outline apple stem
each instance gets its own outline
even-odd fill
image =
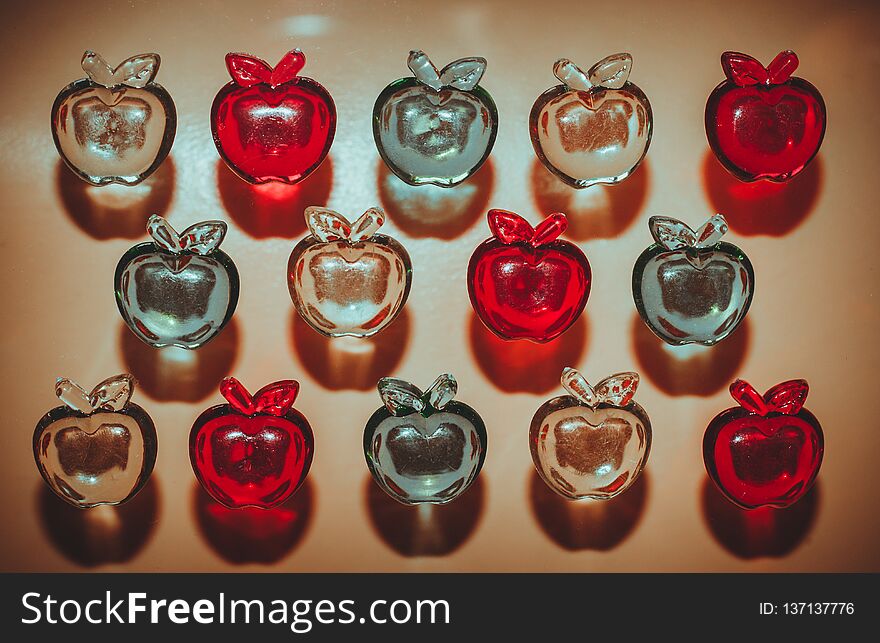
[[[594,409],[601,403],[621,407],[628,405],[632,401],[638,386],[640,378],[636,372],[623,372],[614,374],[603,379],[594,386],[590,385],[580,372],[570,367],[566,367],[562,372],[561,383],[564,389],[579,401],[588,407]]]
[[[337,212],[321,206],[310,206],[305,209],[304,214],[306,222],[311,234],[323,242],[341,241],[358,242],[369,239],[381,228],[385,220],[385,212],[380,208],[376,207],[370,208],[353,223]]]
[[[81,66],[91,82],[108,89],[113,89],[123,86],[134,88],[143,88],[152,82],[158,72],[161,60],[159,55],[154,53],[146,53],[132,56],[123,61],[115,68],[111,68],[102,56],[91,50],[87,50],[82,57]]]
[[[696,231],[683,222],[674,218],[662,216],[651,216],[648,223],[654,241],[669,250],[688,249],[704,250],[714,247],[729,229],[726,219],[720,214],[716,214],[711,217]]]

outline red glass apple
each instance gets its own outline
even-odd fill
[[[721,62],[727,79],[714,89],[706,103],[705,124],[709,145],[721,163],[738,179],[749,182],[762,179],[778,182],[787,181],[802,171],[817,154],[824,136],[826,124],[826,107],[820,92],[806,80],[791,75],[798,66],[798,58],[793,51],[783,51],[766,67],[748,55],[729,51],[722,54]]]
[[[762,396],[747,382],[738,379],[730,387],[731,394],[740,406],[723,411],[710,422],[703,439],[704,462],[710,477],[727,499],[746,510],[765,506],[786,508],[804,496],[815,480],[820,468],[824,451],[823,431],[816,417],[803,407],[809,390],[806,380],[790,380],[774,386]]]
[[[590,292],[591,272],[587,258],[575,244],[557,238],[567,228],[567,219],[563,213],[553,213],[534,228],[523,218],[512,212],[495,209],[488,212],[489,226],[494,236],[477,247],[470,259],[468,271],[468,289],[471,302],[478,317],[493,333],[506,340],[527,339],[537,343],[549,342],[559,336],[575,322],[584,309]]]
[[[236,378],[228,377],[221,382],[219,390],[228,403],[209,408],[200,415],[192,427],[189,446],[191,463],[197,478],[207,493],[220,503],[231,508],[253,506],[268,509],[283,503],[301,486],[309,471],[314,451],[313,433],[307,419],[292,407],[299,390],[299,384],[292,380],[277,381],[267,385],[252,396]]]
[[[294,184],[302,180],[318,168],[329,152],[336,130],[336,109],[329,92],[315,80],[297,75],[305,64],[305,55],[296,49],[287,53],[274,68],[261,59],[242,53],[227,53],[226,65],[233,80],[222,88],[215,97],[211,113],[211,127],[214,140],[221,157],[236,174],[249,183],[258,184],[274,181]]]

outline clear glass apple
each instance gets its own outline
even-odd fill
[[[115,68],[111,68],[101,56],[92,51],[86,51],[82,59],[82,67],[88,76],[70,84],[59,93],[52,107],[51,120],[53,137],[57,150],[69,168],[83,180],[97,186],[115,183],[134,185],[141,182],[155,171],[170,152],[176,132],[176,109],[169,93],[154,80],[160,66],[160,57],[156,53],[142,54],[128,58]]]
[[[377,233],[386,217],[380,208],[370,208],[353,224],[340,214],[322,207],[311,206],[305,209],[306,221],[311,233],[294,247],[289,259],[287,278],[290,295],[297,311],[306,323],[319,333],[331,337],[349,336],[368,337],[376,334],[393,322],[404,306],[411,288],[412,267],[409,255],[403,246],[391,237]]]
[[[457,392],[457,384],[452,375],[443,374],[424,392],[408,382],[393,378],[382,378],[377,385],[385,406],[373,413],[366,425],[364,433],[364,448],[367,465],[376,483],[395,500],[410,505],[426,503],[445,504],[459,496],[473,483],[480,471],[486,455],[487,435],[483,421],[474,409],[453,399]]]
[[[373,132],[376,145],[382,159],[399,178],[411,185],[434,184],[443,187],[450,187],[460,183],[475,173],[490,155],[497,134],[498,112],[491,95],[478,84],[486,69],[486,60],[482,58],[465,58],[456,60],[439,71],[422,51],[411,51],[407,63],[414,77],[400,79],[387,86],[376,99],[373,112]]]
[[[677,219],[657,216],[650,218],[649,225],[655,243],[644,251],[635,262],[632,278],[633,296],[637,310],[648,327],[663,341],[675,346],[693,343],[711,346],[729,336],[745,318],[754,295],[755,277],[751,262],[739,247],[719,240],[729,230],[723,215],[716,214],[696,231]]]
[[[551,399],[541,406],[532,419],[529,436],[532,459],[539,475],[552,490],[569,500],[592,499],[601,500],[613,498],[628,489],[637,479],[647,462],[652,442],[652,432],[649,419],[643,408],[632,400],[640,378],[635,372],[620,373],[609,377],[592,387],[576,369],[565,368],[561,379],[562,385],[569,394]]]
[[[651,106],[643,91],[628,80],[633,63],[631,54],[621,53],[604,58],[586,72],[569,60],[561,59],[554,64],[554,75],[563,83],[549,89],[538,97],[531,110],[529,126],[532,143],[539,160],[554,174],[571,187],[585,188],[598,183],[613,184],[626,179],[638,166],[646,155],[652,136],[653,119]]]
[[[199,348],[218,334],[231,318],[237,305],[239,293],[239,277],[237,269],[231,258],[219,249],[228,227],[220,220],[196,223],[179,234],[162,216],[154,215],[148,221],[148,233],[153,241],[135,245],[124,254],[117,265],[114,281],[117,306],[124,321],[138,338],[156,348],[175,346],[188,349]]]
[[[130,499],[145,486],[154,467],[157,455],[157,437],[153,421],[144,409],[130,401],[134,388],[134,380],[131,375],[123,374],[104,380],[89,393],[67,378],[57,379],[55,394],[64,403],[42,416],[35,429],[33,447],[36,464],[44,480],[57,496],[77,508],[89,508],[101,505],[117,505]]]

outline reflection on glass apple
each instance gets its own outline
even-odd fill
[[[144,180],[157,169],[170,152],[176,132],[176,110],[170,94],[154,80],[160,66],[160,57],[154,53],[132,56],[112,69],[98,53],[86,51],[82,59],[82,67],[88,76],[70,84],[59,93],[52,107],[51,118],[52,133],[57,150],[68,167],[85,182],[98,186],[114,183],[134,185]]]
[[[90,508],[100,505],[118,505],[134,497],[147,483],[157,458],[157,436],[153,421],[144,409],[130,401],[134,388],[134,380],[131,375],[123,374],[104,380],[88,393],[77,384],[66,378],[57,379],[55,390],[56,396],[64,403],[46,413],[37,424],[33,438],[33,451],[37,466],[46,483],[58,497],[77,508]]]

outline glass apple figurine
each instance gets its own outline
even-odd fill
[[[314,439],[312,430],[306,418],[292,407],[299,391],[299,383],[292,380],[275,381],[251,395],[237,379],[229,376],[220,383],[220,392],[228,403],[214,406],[204,411],[196,420],[190,432],[189,447],[192,468],[202,487],[214,500],[231,509],[251,506],[268,509],[283,503],[297,491],[307,476],[314,454]]]
[[[378,383],[378,390],[385,405],[373,413],[366,425],[364,433],[364,448],[367,465],[378,486],[397,501],[409,505],[426,503],[445,504],[462,494],[477,477],[485,459],[487,444],[486,428],[478,413],[468,405],[453,400],[457,392],[457,383],[452,375],[445,374],[438,377],[427,391],[423,392],[409,382],[393,378],[383,378]]]
[[[751,262],[739,247],[719,240],[729,230],[723,215],[716,214],[695,231],[682,222],[668,217],[654,216],[649,219],[649,226],[655,243],[642,252],[635,264],[632,277],[633,298],[640,316],[653,333],[667,343],[676,346],[693,343],[711,346],[729,336],[744,319],[752,300],[755,286],[755,277]]]
[[[703,457],[709,476],[728,500],[745,509],[752,509],[764,506],[782,508],[790,506],[805,495],[816,479],[823,459],[824,447],[823,431],[816,417],[803,407],[809,391],[808,383],[803,379],[785,381],[773,387],[762,396],[747,382],[738,379],[730,387],[730,393],[740,406],[724,410],[710,422],[703,439]]]
[[[432,184],[444,187],[457,185],[475,173],[489,157],[497,135],[498,115],[496,106],[490,94],[478,84],[485,72],[486,60],[482,58],[464,58],[454,61],[439,71],[422,51],[411,51],[407,63],[414,76],[394,81],[381,92],[376,101],[373,112],[373,135],[380,156],[393,173],[410,185]]]
[[[64,403],[46,413],[36,425],[33,440],[34,458],[43,479],[58,497],[77,508],[90,508],[100,505],[118,505],[134,497],[147,483],[157,459],[157,435],[153,421],[144,409],[130,401],[135,385],[132,375],[124,374],[106,379],[88,393],[77,384],[66,378],[57,379],[54,393]]]
[[[569,394],[553,398],[542,405],[532,419],[529,434],[531,455],[538,474],[553,491],[570,500],[590,499],[603,500],[612,498],[628,489],[637,479],[647,462],[652,442],[652,432],[649,419],[643,408],[632,400],[639,382],[639,374],[632,372],[619,373],[602,380],[593,388],[576,369],[564,368],[561,380],[562,386]]]
[[[390,324],[403,308],[411,289],[412,269],[410,258],[404,247],[392,237],[376,233],[386,218],[380,208],[370,208],[353,224],[340,214],[322,207],[311,206],[305,209],[305,218],[311,233],[294,247],[288,262],[287,281],[291,297],[297,311],[306,323],[319,333],[331,337],[347,336],[370,337]]]
[[[277,181],[289,184],[298,183],[318,168],[328,154],[335,135],[337,116],[334,102],[328,91],[314,79],[298,75],[307,61],[302,51],[295,49],[286,54],[274,68],[259,58],[243,53],[229,53],[226,57],[226,64],[232,80],[217,92],[211,111],[211,130],[218,152],[231,170],[248,183],[255,184]]]
[[[154,53],[136,55],[125,60],[114,69],[109,66],[101,56],[92,51],[85,51],[82,60],[82,67],[88,77],[73,82],[59,93],[53,105],[51,115],[52,134],[58,152],[69,168],[84,181],[96,186],[118,183],[133,186],[147,178],[159,167],[170,151],[175,137],[177,119],[175,106],[169,92],[153,81],[159,69],[160,57]]]
[[[124,321],[138,338],[153,347],[177,346],[188,349],[197,349],[217,335],[232,317],[237,304],[239,293],[239,274],[231,258],[219,248],[227,230],[226,222],[215,220],[194,224],[179,234],[162,216],[154,215],[149,219],[147,230],[153,241],[136,244],[124,254],[117,265],[114,281],[117,306]]]
[[[584,309],[590,292],[591,272],[587,258],[575,244],[558,239],[567,226],[567,219],[563,213],[553,213],[534,228],[523,218],[512,212],[494,209],[489,211],[488,220],[493,236],[476,248],[470,259],[467,278],[470,299],[477,316],[493,333],[505,340],[527,339],[537,343],[549,342],[559,336],[575,322]]]
[[[554,74],[562,84],[549,89],[538,97],[531,110],[529,127],[532,143],[537,156],[544,166],[570,187],[585,188],[598,183],[615,184],[627,178],[638,166],[646,155],[652,136],[652,109],[646,96],[639,87],[628,81],[632,66],[632,56],[626,52],[605,57],[586,72],[569,60],[560,58],[554,65]]]
[[[761,179],[777,182],[787,181],[802,171],[818,153],[826,129],[826,110],[824,101],[818,89],[804,79],[791,76],[800,62],[793,51],[783,51],[766,67],[746,54],[728,51],[721,56],[721,64],[727,78],[713,90],[708,99],[705,114],[705,126],[710,147],[723,166],[741,181],[749,182]]]

